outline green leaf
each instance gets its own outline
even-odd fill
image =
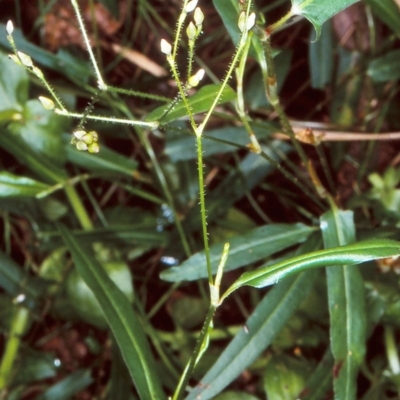
[[[239,42],[241,33],[238,27],[239,10],[238,1],[236,0],[213,0],[214,6],[221,18],[223,22],[225,27],[229,34],[234,44],[237,45]]]
[[[371,8],[374,14],[385,24],[394,32],[398,35],[400,34],[400,26],[399,22],[400,18],[400,10],[397,4],[392,0],[364,0],[364,2],[368,4]]]
[[[316,229],[300,224],[275,224],[258,227],[244,234],[229,238],[230,248],[228,259],[223,271],[229,271],[265,258],[279,251],[304,241]],[[207,277],[206,260],[204,251],[195,254],[179,266],[171,268],[162,272],[160,276],[165,280],[174,282],[187,280],[191,281]],[[210,247],[210,255],[213,273],[215,274],[222,254],[224,243],[219,243]]]
[[[265,266],[253,271],[243,273],[239,279],[229,288],[223,296],[224,298],[237,289],[242,286],[247,285],[260,288],[274,284],[283,278],[292,274],[312,268],[328,266],[333,266],[351,264],[356,264],[372,260],[396,256],[400,254],[400,242],[386,239],[371,240],[364,241],[349,245],[326,249],[295,257],[289,259],[270,266]]]
[[[92,324],[101,329],[104,329],[108,326],[102,309],[93,292],[85,282],[77,270],[77,267],[70,272],[67,278],[66,285],[66,292],[74,310],[81,319]],[[108,276],[117,286],[132,304],[133,298],[133,294],[132,277],[128,267],[124,262],[112,261],[114,262],[105,262],[101,264]]]
[[[8,127],[11,132],[26,143],[28,147],[37,153],[39,157],[44,156],[48,158],[55,164],[60,165],[65,161],[65,153],[61,137],[62,133],[65,129],[69,121],[65,118],[58,116],[52,111],[46,110],[38,100],[30,100],[24,104],[23,110],[20,120],[10,123]]]
[[[334,359],[333,377],[335,398],[350,400],[357,398],[357,376],[359,368],[364,359],[366,342],[366,314],[364,284],[358,267],[344,265],[333,268],[327,268],[327,277],[328,297],[330,316],[330,336],[331,348]],[[333,210],[321,216],[320,221],[325,248],[343,245],[354,242],[355,238],[355,229],[353,219],[353,212],[349,211]]]
[[[222,86],[219,84],[205,85],[197,91],[194,95],[189,97],[188,101],[194,115],[209,110],[216,97],[216,96]],[[163,117],[164,112],[169,109],[169,105],[159,107],[146,116],[146,121],[158,121],[163,115],[162,123],[167,123],[178,119],[187,116],[187,110],[182,100],[179,100],[173,108]],[[236,96],[236,94],[234,90],[228,86],[226,86],[223,91],[222,95],[218,104],[222,104],[234,100]]]
[[[108,323],[121,350],[122,355],[129,370],[137,391],[142,399],[163,399],[167,398],[163,393],[153,357],[140,320],[138,319],[125,295],[121,292],[94,257],[89,254],[65,227],[59,224],[59,229],[64,241],[72,255],[76,267],[86,283],[91,288],[102,308]]]
[[[17,112],[21,112],[23,104],[27,101],[28,97],[29,78],[27,73],[23,68],[18,66],[4,53],[0,52],[0,111],[6,111],[8,110]],[[3,32],[0,37],[5,37],[5,29],[0,31]]]
[[[393,80],[396,80],[400,78],[400,50],[395,50],[386,54],[371,61],[369,65],[367,70],[367,74],[371,77],[374,82],[385,82]]]
[[[270,344],[309,292],[317,276],[316,271],[308,271],[293,277],[289,278],[273,288],[257,306],[245,325],[230,343],[200,382],[187,396],[186,400],[195,400],[200,398],[204,400],[212,399],[239,375],[245,368],[249,367]]]
[[[87,387],[93,382],[93,378],[90,370],[78,370],[68,376],[55,384],[41,395],[37,397],[37,400],[68,400],[74,395],[81,391]]]
[[[65,172],[51,161],[44,155],[40,156],[32,149],[20,138],[15,136],[9,131],[0,128],[0,147],[12,154],[20,163],[26,166],[37,174],[44,180],[51,183],[62,183],[68,178]]]
[[[13,197],[33,197],[39,194],[43,191],[49,188],[49,186],[45,184],[26,177],[17,176],[7,172],[0,172],[0,198]]]
[[[317,37],[318,38],[321,32],[321,27],[323,23],[344,9],[357,2],[359,0],[292,0],[292,6],[291,13],[294,15],[302,15],[312,23],[316,31]]]
[[[333,70],[334,62],[332,31],[330,24],[323,24],[321,31],[321,35],[319,41],[311,41],[309,48],[309,62],[311,77],[311,86],[316,89],[324,89],[326,85],[331,82]],[[313,31],[310,35],[314,36]]]

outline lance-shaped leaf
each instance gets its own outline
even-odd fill
[[[292,4],[291,15],[302,15],[312,23],[316,31],[318,38],[321,31],[321,27],[323,23],[344,9],[357,2],[359,0],[292,0]]]
[[[254,229],[242,235],[238,235],[229,239],[230,247],[229,257],[223,271],[233,270],[240,267],[263,259],[275,253],[300,242],[304,242],[307,238],[315,229],[299,223],[294,225],[286,224],[274,224],[262,226]],[[164,271],[160,275],[162,279],[173,282],[186,280],[191,281],[207,277],[206,260],[204,251],[195,254],[179,266],[173,267]],[[224,244],[219,243],[212,246],[210,250],[210,256],[213,274],[215,274],[220,260]]]
[[[121,350],[122,355],[141,399],[165,399],[157,372],[155,363],[141,323],[134,312],[127,298],[109,277],[101,265],[75,238],[66,228],[60,225],[59,230],[74,260],[76,268],[95,295],[103,310],[107,321]]]
[[[345,399],[352,400],[357,398],[357,377],[359,368],[364,359],[366,342],[366,312],[364,286],[363,279],[357,266],[342,265],[337,267],[327,268],[327,278],[328,300],[330,316],[330,342],[335,364],[333,370],[333,378],[335,399]],[[321,227],[324,244],[326,248],[354,242],[355,238],[355,229],[352,211],[343,211],[335,209],[321,216]]]
[[[226,292],[222,297],[221,301],[234,291],[242,286],[247,285],[260,288],[277,283],[281,279],[294,273],[303,271],[312,268],[328,266],[347,265],[356,264],[377,259],[386,258],[400,255],[400,243],[396,241],[385,239],[378,239],[359,242],[354,244],[322,250],[291,258],[273,265],[262,267],[254,271],[244,273]]]

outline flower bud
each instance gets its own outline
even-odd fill
[[[161,52],[168,56],[171,55],[172,48],[171,44],[166,41],[165,39],[161,39],[161,45],[160,43],[161,51]]]
[[[14,30],[14,27],[12,22],[13,21],[9,20],[6,25],[6,30],[9,35],[13,35],[12,34]]]
[[[186,30],[187,35],[189,39],[190,40],[194,40],[196,37],[197,31],[195,25],[192,23],[194,22],[190,22]]]
[[[187,13],[191,12],[196,8],[198,1],[199,0],[191,0],[193,1],[189,1],[184,10]]]
[[[50,99],[42,96],[38,96],[40,97],[38,98],[44,108],[48,110],[53,110],[55,106],[54,102]]]
[[[31,58],[31,57],[26,54],[19,51],[17,53],[20,60],[23,65],[29,68],[33,67],[33,62]]]
[[[195,10],[193,18],[194,18],[195,23],[197,26],[201,26],[204,20],[204,15],[202,11],[198,6]]]

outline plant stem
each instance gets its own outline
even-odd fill
[[[208,336],[209,332],[209,328],[211,324],[216,308],[215,306],[210,305],[208,312],[201,331],[197,341],[195,349],[193,354],[182,375],[178,385],[174,394],[171,400],[180,400],[183,396],[185,390],[189,380],[193,372],[195,366],[202,352],[203,346]]]
[[[15,363],[21,341],[21,336],[24,334],[29,321],[29,310],[26,308],[18,305],[15,309],[11,324],[10,330],[0,367],[0,390],[5,389],[9,384],[12,376],[13,368],[14,363]]]
[[[204,174],[203,165],[202,142],[202,135],[196,135],[197,150],[198,162],[198,172],[199,186],[200,206],[202,226],[204,249],[206,257],[206,263],[209,283],[212,284],[213,282],[212,269],[210,257],[208,238],[206,209],[205,200]]]

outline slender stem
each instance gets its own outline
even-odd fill
[[[185,389],[192,374],[195,366],[202,351],[204,344],[206,341],[209,333],[209,329],[212,322],[213,317],[217,307],[210,305],[208,312],[201,331],[199,336],[197,342],[194,352],[182,375],[178,385],[172,398],[172,400],[179,400],[183,397]]]
[[[199,191],[200,195],[200,206],[202,225],[203,238],[205,255],[206,255],[206,263],[209,283],[212,284],[213,282],[212,269],[210,257],[208,236],[207,225],[207,220],[205,200],[204,174],[203,168],[202,135],[196,135],[197,146],[198,166]]]
[[[26,307],[18,306],[14,309],[14,314],[11,323],[11,327],[0,366],[0,390],[5,389],[9,384],[12,377],[14,363],[15,363],[21,341],[21,337],[24,333],[29,322],[29,311]]]
[[[107,86],[104,81],[102,77],[98,66],[93,52],[90,43],[83,21],[78,5],[76,0],[71,0],[72,5],[75,11],[80,28],[82,34],[85,42],[86,47],[88,52],[94,69],[98,80],[98,85],[101,90],[107,90]]]
[[[64,189],[66,194],[78,220],[83,229],[88,230],[93,229],[93,225],[91,220],[89,217],[85,208],[74,187],[70,186],[71,185],[66,185]]]
[[[158,127],[158,122],[149,122],[133,120],[123,119],[111,117],[98,116],[94,115],[86,115],[86,119],[96,120],[99,121],[116,123],[129,125],[136,126],[140,126],[147,127],[151,129],[154,129]],[[66,110],[54,109],[57,114],[75,118],[83,118],[85,114],[70,112]]]

